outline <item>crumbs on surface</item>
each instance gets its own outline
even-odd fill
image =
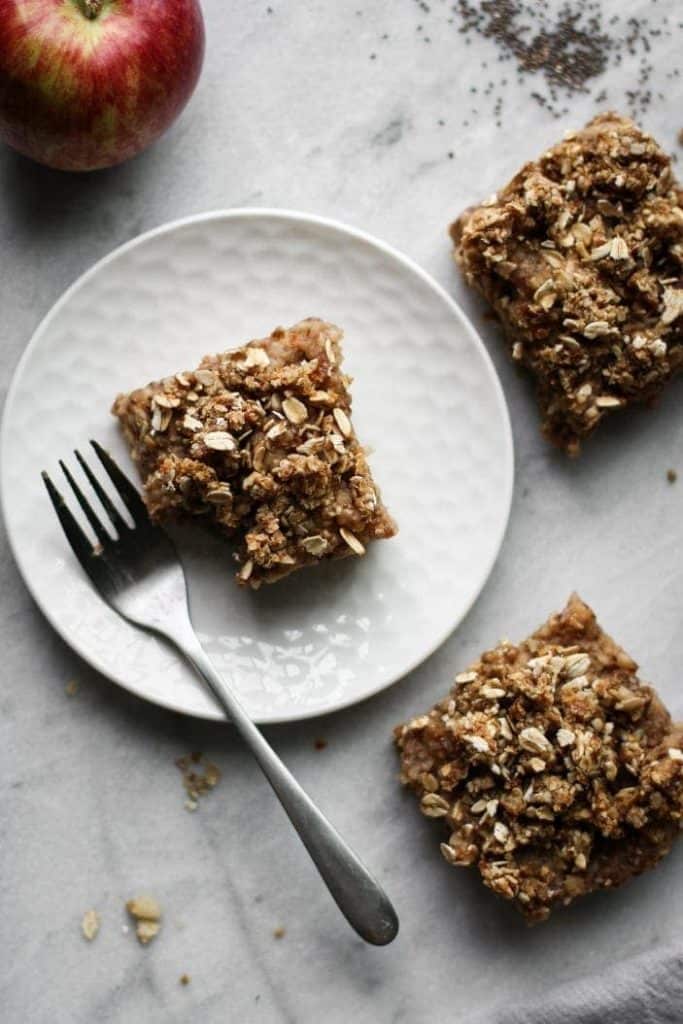
[[[322,738],[317,738],[314,742],[314,749],[317,751],[321,751],[325,749],[328,745],[328,741]]]
[[[94,940],[99,931],[101,922],[100,916],[96,910],[90,909],[84,913],[81,923],[81,928],[83,936],[90,942]]]
[[[675,469],[669,468],[666,473],[667,481],[671,484],[676,482],[678,475]]]
[[[273,937],[277,940],[281,939],[285,936],[286,932],[285,928],[281,926],[276,927],[273,932]]]
[[[191,976],[187,973],[183,973],[179,979],[179,983],[183,986],[188,986],[191,980]]]
[[[195,811],[199,805],[199,800],[213,790],[220,780],[221,776],[219,768],[212,762],[207,760],[201,752],[192,752],[191,754],[180,757],[175,762],[182,774],[182,780],[187,796],[184,806],[189,811]]]
[[[79,684],[75,679],[71,679],[66,683],[65,688],[65,692],[67,696],[72,697],[76,695],[79,689]]]
[[[142,895],[126,901],[126,909],[136,923],[136,935],[141,945],[146,945],[156,937],[160,930],[161,909],[159,904],[154,897],[147,895]]]

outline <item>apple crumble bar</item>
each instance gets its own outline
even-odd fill
[[[590,891],[617,886],[657,863],[669,850],[679,831],[683,809],[683,725],[675,725],[653,690],[639,681],[635,662],[601,630],[591,609],[574,594],[565,608],[522,643],[503,642],[458,676],[452,693],[431,710],[394,730],[401,759],[401,781],[416,792],[424,816],[443,819],[449,837],[440,846],[449,865],[476,865],[486,886],[515,904],[530,921],[543,921],[552,910]]]
[[[683,191],[674,178],[670,160],[654,140],[628,119],[609,112],[595,117],[582,131],[572,132],[537,160],[526,164],[504,189],[478,207],[465,211],[451,227],[456,259],[467,281],[491,303],[502,323],[513,358],[528,369],[536,380],[545,436],[573,456],[579,452],[581,440],[591,433],[606,414],[634,403],[651,402],[683,362]]]
[[[368,541],[394,536],[397,528],[381,501],[364,453],[351,424],[350,379],[341,371],[341,330],[328,323],[309,318],[287,330],[278,327],[270,336],[225,353],[205,357],[196,371],[180,373],[117,398],[113,407],[144,482],[146,501],[152,518],[161,521],[187,515],[200,517],[239,543],[239,582],[255,587],[277,579],[302,566],[330,558],[364,554]]]

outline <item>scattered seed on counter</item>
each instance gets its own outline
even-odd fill
[[[681,35],[683,21],[669,16],[670,9],[650,5],[647,16],[607,15],[596,0],[565,0],[561,4],[539,3],[532,0],[461,0],[439,7],[415,0],[419,11],[418,34],[425,34],[435,19],[444,18],[463,38],[467,47],[475,36],[488,41],[494,46],[495,65],[502,66],[498,74],[489,70],[493,61],[481,60],[483,95],[494,99],[494,122],[502,127],[501,107],[507,92],[508,80],[514,74],[518,85],[534,84],[529,96],[555,118],[566,116],[568,109],[564,101],[577,94],[590,94],[601,76],[622,65],[628,65],[629,74],[621,76],[629,87],[621,84],[619,97],[610,94],[610,102],[628,110],[634,116],[641,114],[656,100],[664,101],[663,80],[680,77],[680,68],[671,66],[670,57],[658,61],[658,54],[669,41]],[[595,105],[605,105],[609,96],[603,85],[594,94]]]

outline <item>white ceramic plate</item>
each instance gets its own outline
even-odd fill
[[[496,373],[475,331],[445,292],[404,256],[359,231],[308,215],[268,210],[230,210],[174,223],[137,238],[99,262],[64,294],[37,329],[17,369],[6,404],[2,435],[2,498],[10,543],[24,579],[43,612],[65,640],[98,670],[136,694],[167,707],[212,719],[221,715],[184,662],[166,644],[121,620],[93,591],[68,548],[39,478],[44,467],[63,486],[56,460],[97,437],[132,474],[132,466],[108,409],[116,393],[195,365],[205,353],[232,347],[314,314],[344,328],[346,367],[354,377],[354,421],[361,440],[373,449],[370,465],[401,530],[397,538],[372,545],[367,556],[307,570],[254,594],[235,587],[228,550],[201,535],[184,548],[194,623],[211,658],[231,679],[257,722],[294,720],[341,708],[385,688],[427,658],[463,618],[486,580],[500,546],[508,518],[513,476],[512,442],[506,406]]]

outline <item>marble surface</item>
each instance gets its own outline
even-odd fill
[[[654,946],[681,948],[683,846],[656,871],[619,893],[596,896],[532,931],[465,872],[451,870],[439,856],[434,823],[422,819],[397,785],[390,727],[442,695],[456,669],[501,635],[522,636],[576,589],[597,608],[605,625],[627,645],[679,718],[683,713],[679,668],[681,658],[683,483],[667,484],[667,468],[683,469],[683,381],[673,385],[657,410],[605,426],[578,463],[569,463],[541,442],[530,387],[503,358],[496,329],[461,284],[451,263],[444,228],[462,207],[488,193],[568,124],[578,125],[600,107],[594,95],[604,84],[610,104],[623,107],[624,91],[637,76],[636,57],[609,71],[587,95],[570,97],[562,124],[530,98],[534,81],[506,85],[503,124],[496,128],[491,99],[469,92],[485,83],[481,61],[496,62],[494,44],[477,38],[470,46],[447,19],[447,5],[388,0],[360,4],[264,2],[206,0],[207,60],[200,88],[180,121],[156,147],[124,167],[87,177],[61,176],[0,151],[3,340],[0,361],[2,392],[34,326],[69,282],[112,247],[166,220],[212,208],[237,205],[285,206],[337,217],[367,229],[407,252],[459,298],[480,329],[501,376],[512,416],[516,447],[516,492],[505,546],[488,584],[466,621],[434,657],[394,688],[360,706],[317,721],[266,730],[276,749],[385,884],[401,914],[401,934],[388,949],[368,948],[347,929],[258,771],[228,728],[182,718],[135,700],[89,670],[51,632],[22,585],[3,539],[0,555],[0,631],[3,661],[0,726],[0,871],[2,878],[0,1001],[3,1022],[294,1022],[426,1022],[434,1019],[498,1021],[539,1001],[550,987],[604,972],[613,960],[628,961]],[[655,95],[642,120],[673,152],[680,127],[681,81],[665,77],[680,50],[680,33],[656,43]],[[193,815],[185,811],[176,757],[202,749],[221,767],[223,781]],[[163,932],[146,950],[127,932],[123,901],[140,890],[155,893],[165,909]],[[80,915],[92,906],[102,914],[102,931],[91,946],[79,934]],[[658,10],[676,13],[675,0],[659,1]],[[64,692],[69,679],[79,684],[75,697]]]

